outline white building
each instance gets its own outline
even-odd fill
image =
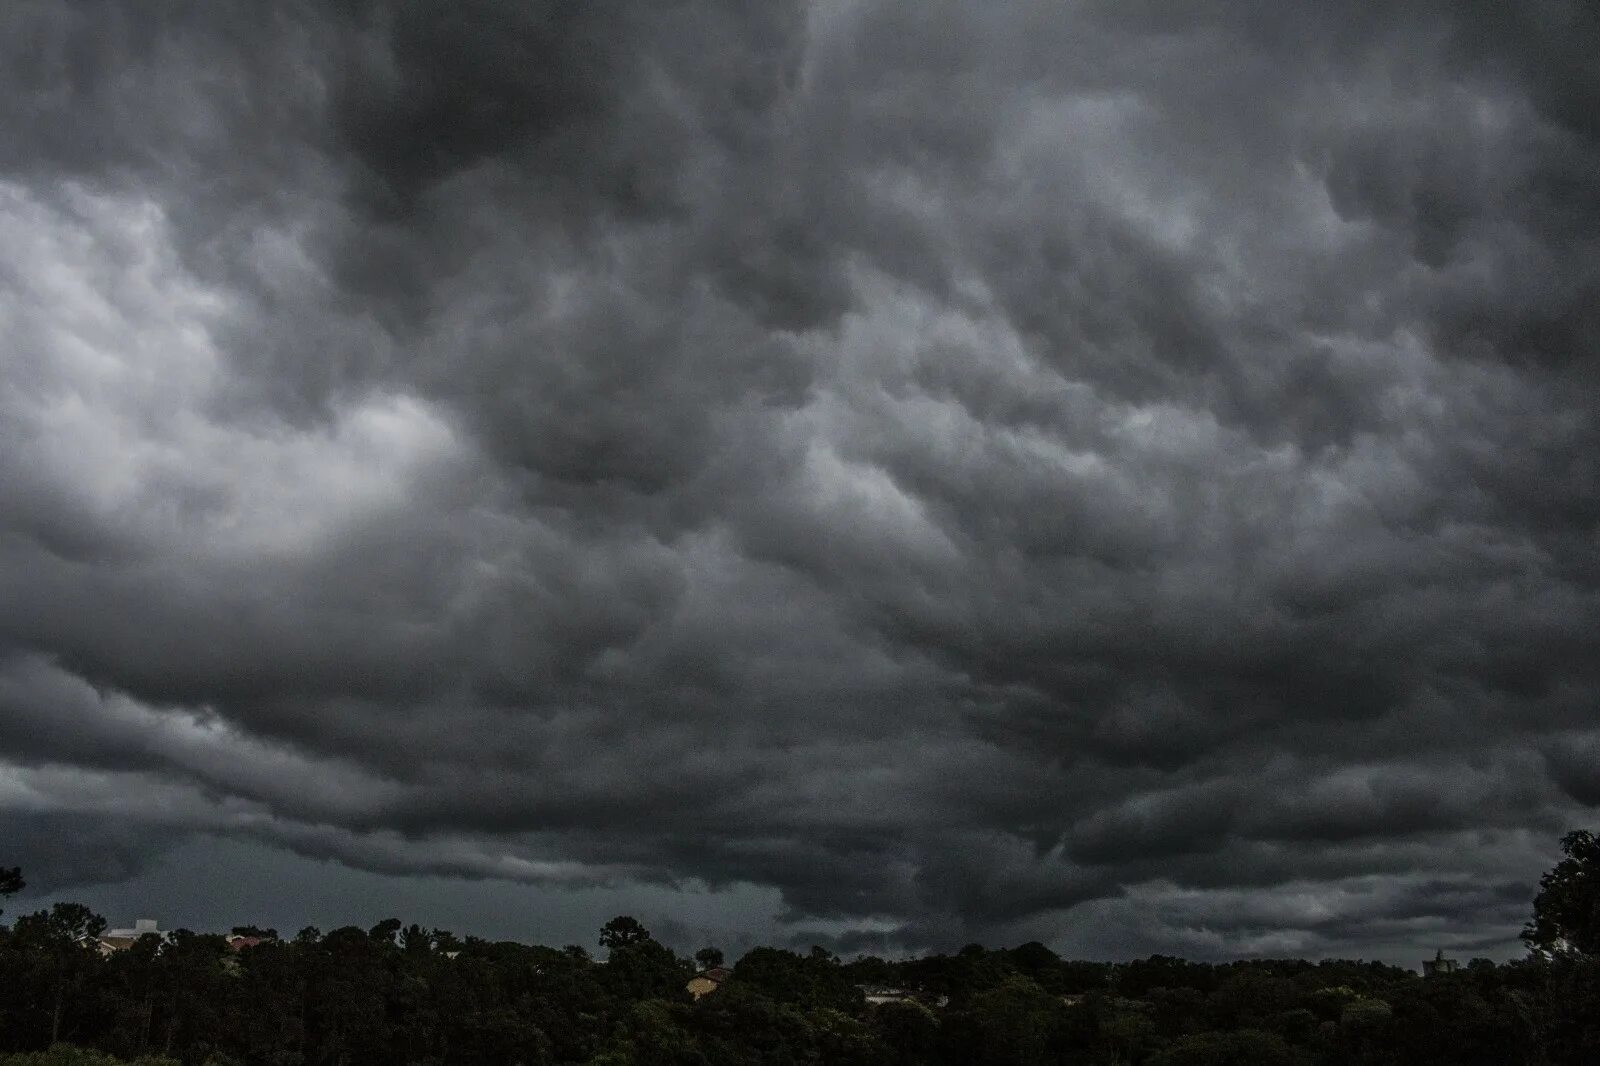
[[[109,930],[105,933],[106,937],[119,938],[123,937],[135,939],[146,934],[164,936],[166,931],[160,930],[156,919],[142,918],[136,920],[132,929],[115,929]]]
[[[165,941],[169,932],[159,929],[156,919],[136,919],[133,928],[111,929],[98,938],[98,948],[103,955],[130,948],[144,935],[153,935]]]

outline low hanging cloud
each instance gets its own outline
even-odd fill
[[[1438,943],[1506,951],[1555,838],[1600,799],[1597,348],[1600,344],[1600,86],[1589,58],[1600,34],[1593,6],[1238,4],[792,2],[184,4],[25,0],[0,20],[0,788],[5,847],[41,886],[116,881],[192,834],[224,835],[385,873],[509,879],[554,886],[749,885],[781,893],[780,927],[847,946],[914,948],[1037,935],[1104,953],[1333,953]]]

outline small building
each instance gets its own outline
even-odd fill
[[[910,989],[892,986],[862,984],[857,986],[867,1004],[876,1005],[891,1003],[916,1003],[929,1008],[942,1008],[949,1003],[948,995],[930,993],[924,990]]]
[[[237,952],[267,942],[270,938],[259,936],[236,934],[230,934],[225,938],[228,946],[232,951]]]
[[[732,971],[723,966],[717,966],[699,972],[686,983],[686,991],[696,1000],[716,990],[724,982],[732,976]]]
[[[103,955],[107,955],[130,948],[143,936],[152,935],[165,940],[168,934],[159,928],[156,919],[136,919],[134,927],[108,930],[98,938],[96,948]]]
[[[1455,972],[1461,968],[1457,960],[1445,957],[1440,949],[1433,960],[1425,960],[1422,964],[1423,973],[1425,977],[1432,977]]]

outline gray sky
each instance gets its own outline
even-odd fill
[[[490,935],[586,944],[610,913],[637,912],[681,947],[768,940],[902,951],[1038,939],[1079,955],[1508,954],[1562,830],[1589,823],[1600,797],[1600,362],[1600,16],[1592,3],[942,3],[922,0],[285,3],[10,0],[0,22],[0,862],[24,866],[33,902],[82,897],[117,922],[367,924],[390,914]]]

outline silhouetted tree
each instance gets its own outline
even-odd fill
[[[25,882],[22,877],[20,868],[0,868],[0,898],[8,897],[21,891],[25,886]],[[0,914],[5,913],[0,909]]]
[[[609,951],[603,974],[604,983],[621,999],[657,998],[676,1001],[687,1000],[686,982],[692,974],[692,967],[654,939],[643,925],[631,917],[620,916],[605,924],[599,940]]]
[[[278,938],[277,930],[272,928],[264,928],[252,925],[239,925],[231,928],[230,935],[273,940]]]
[[[80,903],[55,903],[48,911],[41,911],[19,918],[10,939],[31,962],[45,992],[41,1002],[48,1010],[49,1044],[57,1044],[70,1020],[68,1013],[78,992],[98,961],[98,938],[106,927],[105,920]]]
[[[1600,842],[1590,831],[1576,830],[1562,838],[1561,847],[1566,857],[1542,877],[1534,903],[1534,920],[1523,930],[1522,937],[1532,949],[1547,957],[1563,955],[1600,958]]]
[[[648,930],[637,920],[630,916],[617,916],[606,923],[600,932],[599,941],[601,947],[610,950],[627,947],[651,939]]]

